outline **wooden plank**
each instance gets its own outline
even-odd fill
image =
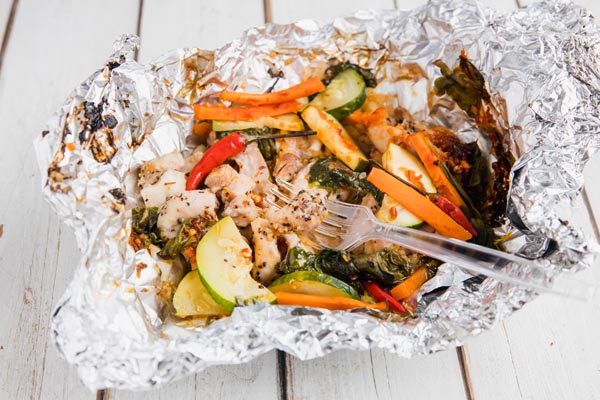
[[[231,0],[217,2],[208,0],[191,0],[178,2],[177,7],[158,0],[145,0],[143,4],[140,34],[141,44],[139,59],[143,62],[151,59],[166,51],[180,47],[193,46],[208,49],[216,48],[241,35],[244,30],[264,23],[263,4],[261,0],[238,2]],[[277,369],[276,352],[272,351],[247,364],[214,367],[190,377],[177,381],[151,392],[135,393],[128,391],[111,391],[110,399],[142,400],[209,398],[232,399],[276,399],[279,392],[277,377]]]
[[[279,390],[275,365],[275,351],[272,351],[247,364],[212,367],[202,372],[179,381],[174,382],[156,390],[149,392],[111,391],[110,400],[160,400],[183,399],[266,399],[277,399]]]
[[[348,399],[396,399],[401,398],[462,400],[466,398],[456,355],[454,350],[410,359],[403,359],[382,350],[373,350],[369,352],[340,351],[315,360],[301,361],[292,357],[288,358],[288,399],[327,399],[331,398]]]
[[[111,51],[114,38],[119,34],[134,29],[137,4],[122,3],[117,0],[91,3],[74,1],[39,2],[31,0],[20,0],[0,75],[0,146],[3,150],[0,159],[0,223],[2,230],[0,241],[0,268],[4,276],[0,281],[0,313],[4,318],[0,328],[0,398],[14,399],[31,398],[91,399],[93,395],[76,379],[74,369],[59,357],[54,345],[48,343],[48,329],[52,308],[67,286],[79,256],[70,230],[63,228],[40,195],[40,179],[31,142],[44,127],[47,120],[58,108],[72,88],[100,66]]]
[[[261,0],[246,0],[241,2],[234,0],[219,0],[218,2],[210,0],[179,1],[176,6],[160,0],[145,0],[142,13],[140,58],[142,62],[149,60],[169,50],[182,47],[198,47],[206,49],[212,49],[220,47],[226,43],[240,36],[245,29],[264,24],[263,4]]]
[[[465,399],[466,396],[456,353],[452,350],[426,357],[419,357],[411,360],[403,359],[380,350],[375,350],[368,352],[340,351],[319,359],[303,361],[288,356],[287,365],[287,397],[291,399],[318,398],[367,398],[388,399],[397,398],[400,393],[407,398],[428,398]],[[327,22],[338,16],[348,15],[361,8],[390,9],[397,5],[391,1],[372,1],[367,4],[362,1],[331,2],[307,1],[299,3],[280,0],[271,0],[271,7],[273,22],[284,23],[307,18],[314,18]],[[406,8],[413,7],[418,4],[411,2]],[[402,8],[400,0],[398,6]]]

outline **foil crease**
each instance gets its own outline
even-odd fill
[[[451,66],[462,48],[485,76],[494,100],[510,125],[511,145],[516,157],[510,199],[511,220],[528,233],[555,239],[559,249],[543,261],[551,275],[558,270],[589,268],[598,250],[594,241],[583,234],[582,227],[566,222],[582,189],[584,163],[599,149],[600,111],[600,31],[589,12],[568,2],[544,2],[503,15],[474,2],[435,1],[411,11],[363,11],[325,25],[311,19],[288,25],[269,25],[249,30],[240,38],[212,52],[194,48],[176,49],[143,66],[132,59],[139,40],[133,35],[122,35],[105,65],[74,90],[34,144],[42,177],[43,193],[62,220],[74,229],[82,256],[69,287],[56,308],[51,323],[52,336],[64,357],[77,367],[80,378],[91,389],[108,388],[147,389],[218,364],[243,363],[277,347],[302,359],[317,358],[335,350],[383,348],[404,358],[444,350],[490,328],[536,296],[530,291],[488,279],[473,285],[462,283],[469,276],[453,265],[445,265],[423,291],[447,287],[440,296],[420,301],[418,318],[395,323],[359,312],[344,312],[264,305],[236,308],[233,315],[202,328],[185,328],[159,317],[164,306],[157,293],[161,264],[145,250],[135,253],[128,244],[132,208],[140,204],[135,178],[140,164],[168,152],[190,150],[186,138],[191,128],[193,112],[190,104],[224,88],[262,91],[269,87],[284,88],[323,71],[331,57],[374,69],[381,83],[377,90],[393,94],[415,117],[448,124],[466,140],[480,137],[475,126],[445,98],[437,99],[430,114],[427,93],[438,73],[431,62],[439,58]],[[422,77],[410,74],[420,68]],[[510,224],[502,229],[515,230]]]

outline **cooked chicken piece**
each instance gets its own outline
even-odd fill
[[[206,151],[206,147],[201,145],[195,148],[190,156],[186,157],[184,161],[183,172],[187,173],[186,174],[190,172],[196,164],[202,157],[203,156],[205,151]]]
[[[393,126],[384,121],[380,121],[372,124],[367,127],[367,134],[376,149],[381,153],[385,152],[390,143],[394,143],[399,144],[405,142],[408,134],[401,125]]]
[[[327,199],[327,191],[320,189],[313,189],[309,190],[301,190],[294,199],[279,210],[270,209],[265,213],[276,232],[281,234],[293,231],[308,231],[316,228],[327,215],[326,203]]]
[[[142,165],[139,175],[138,185],[146,207],[160,207],[167,197],[171,195],[183,192],[185,189],[186,176],[181,171],[184,164],[184,160],[180,153],[174,152],[152,160]]]
[[[199,216],[215,220],[217,219],[216,210],[219,204],[216,195],[208,190],[195,190],[169,196],[160,209],[157,224],[162,236],[168,238],[175,237],[183,220]]]
[[[234,168],[227,164],[222,164],[211,171],[206,177],[204,182],[207,187],[214,193],[218,193],[225,187],[232,183],[239,175]]]
[[[221,197],[222,201],[227,202],[231,201],[238,196],[248,196],[253,190],[256,186],[255,182],[249,177],[241,174],[238,174],[236,178],[221,190]]]
[[[251,197],[247,195],[242,195],[234,198],[227,204],[222,213],[223,216],[231,216],[235,223],[239,227],[247,227],[254,220],[259,217],[259,207],[257,207]]]
[[[309,178],[310,168],[313,164],[312,162],[304,167],[297,173],[295,179],[291,182],[297,189],[302,190],[308,190],[310,189],[309,182]]]
[[[290,153],[285,153],[277,157],[275,165],[273,174],[275,178],[280,179],[286,181],[290,181],[303,166],[302,159],[298,155]]]
[[[152,174],[146,175],[144,180],[147,182],[155,181],[151,184],[146,183],[143,186],[140,182],[140,192],[146,207],[160,207],[168,197],[185,191],[186,180],[185,173],[170,169],[165,171],[156,171]]]
[[[365,206],[371,209],[372,213],[376,213],[378,209],[379,211],[380,205],[375,198],[370,194],[366,194],[368,195],[364,196],[361,202],[361,205]]]
[[[269,180],[270,173],[267,165],[256,143],[249,144],[245,150],[232,158],[239,167],[239,173],[251,178],[257,185]]]
[[[254,255],[254,265],[251,274],[253,278],[266,285],[270,283],[277,275],[275,268],[281,260],[274,231],[272,230],[268,221],[262,218],[259,218],[252,221],[251,226],[253,235]]]
[[[168,170],[172,170],[181,171],[184,165],[184,160],[182,156],[179,152],[173,152],[144,163],[141,168],[139,175],[139,183],[140,187],[155,184],[162,173]]]

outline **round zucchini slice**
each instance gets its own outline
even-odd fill
[[[366,99],[366,84],[362,75],[352,68],[348,68],[333,78],[327,86],[324,91],[320,93],[309,104],[327,112],[338,120],[341,120],[362,106]]]
[[[342,281],[334,277],[327,274],[313,271],[297,271],[292,273],[284,275],[277,279],[269,286],[269,290],[274,293],[281,291],[304,294],[327,296],[338,296],[347,297],[355,299],[359,299],[359,295],[353,287]]]
[[[226,315],[230,314],[227,310],[215,302],[202,283],[198,274],[196,271],[190,271],[181,281],[177,287],[173,299],[173,306],[175,310],[175,315],[182,318],[192,316],[203,316]]]

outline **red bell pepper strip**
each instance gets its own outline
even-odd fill
[[[400,313],[405,313],[407,311],[404,306],[395,299],[389,294],[382,289],[374,282],[365,282],[364,285],[369,294],[377,301],[380,302],[384,301],[387,302],[389,307],[394,310]]]
[[[209,148],[191,171],[186,182],[186,190],[196,190],[197,188],[204,179],[214,168],[223,163],[229,158],[245,150],[246,146],[246,141],[244,137],[238,133],[233,133],[218,141]]]
[[[437,195],[433,197],[432,195],[434,204],[435,204],[443,211],[447,214],[476,238],[477,232],[472,225],[469,220],[460,208],[449,200],[447,197],[441,195]]]

